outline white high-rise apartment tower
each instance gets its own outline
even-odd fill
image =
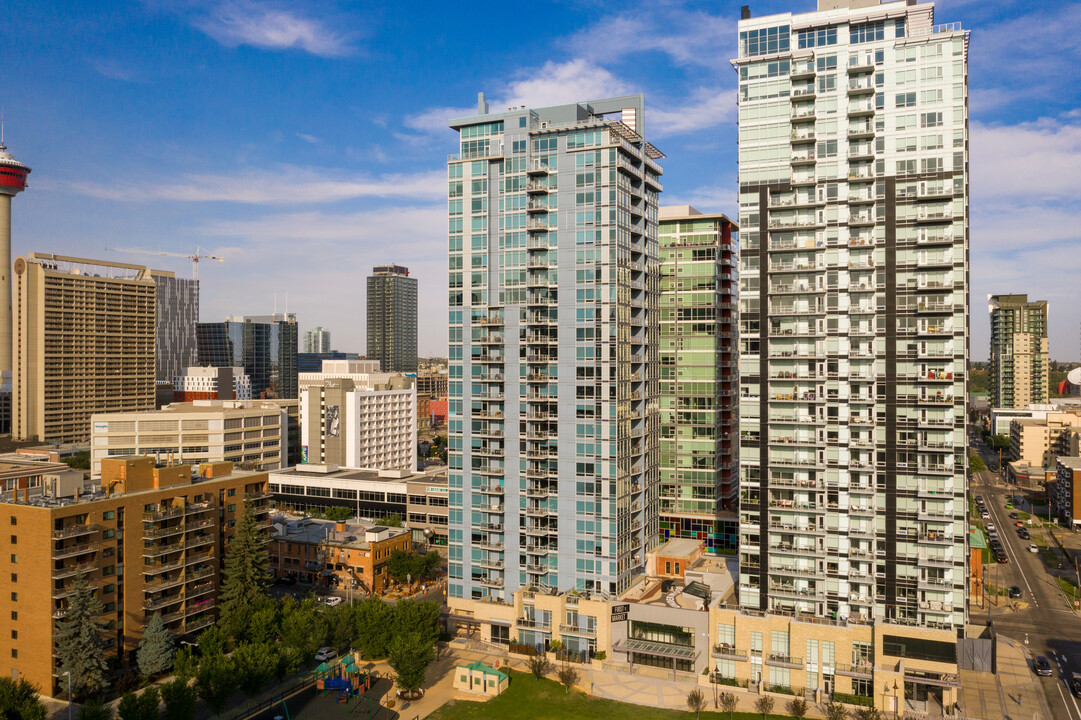
[[[739,25],[739,189],[741,240],[741,487],[739,603],[745,608],[941,628],[962,627],[966,614],[966,402],[964,376],[968,352],[968,236],[967,33],[957,25],[935,26],[932,3],[820,0],[817,12],[752,18],[746,7]]]

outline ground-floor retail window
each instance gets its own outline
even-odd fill
[[[510,640],[510,628],[506,626],[496,625],[491,625],[491,643],[509,644]]]
[[[632,658],[633,664],[652,666],[667,669],[673,669],[673,659],[660,656],[649,655],[637,653],[632,653]],[[675,669],[679,671],[688,672],[694,672],[693,661],[688,659],[675,659]]]

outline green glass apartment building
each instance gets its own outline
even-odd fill
[[[448,157],[449,297],[449,596],[509,601],[520,586],[618,594],[645,570],[645,554],[658,538],[658,276],[657,219],[661,153],[643,139],[644,108],[642,95],[491,113],[481,95],[477,115],[450,121],[460,135],[460,152]],[[519,637],[521,643],[543,644],[548,640],[540,629],[534,637]]]
[[[733,234],[737,227],[724,214],[704,214],[687,205],[660,208],[659,239],[661,267],[660,304],[660,475],[660,539],[689,538],[701,541],[708,552],[735,551],[738,543],[737,505],[738,483],[738,350],[736,330],[736,299],[739,248]]]

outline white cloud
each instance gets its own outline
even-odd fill
[[[296,136],[300,139],[310,144],[319,144],[321,141],[321,139],[313,135],[304,133],[296,132]]]
[[[1016,125],[987,125],[973,122],[971,130],[972,193],[977,200],[1004,199],[1016,206],[1019,198],[1037,198],[1045,201],[1054,198],[1076,198],[1077,189],[1081,184],[1081,127],[1046,118]]]
[[[215,5],[193,22],[196,27],[220,43],[230,47],[245,45],[268,49],[300,49],[315,55],[326,57],[344,56],[352,52],[349,37],[320,20],[303,16],[297,12],[250,0],[228,0]]]
[[[564,104],[594,98],[603,98],[628,94],[631,90],[630,86],[607,70],[586,60],[580,58],[561,63],[548,61],[542,67],[519,71],[517,78],[496,92],[497,99],[487,98],[492,112],[503,112],[507,107],[525,106],[535,108]],[[424,133],[449,132],[448,123],[451,119],[476,115],[476,106],[466,107],[435,107],[407,117],[404,122],[407,127]]]
[[[727,62],[735,53],[736,23],[731,15],[712,15],[702,12],[689,12],[669,7],[659,11],[652,7],[647,14],[638,9],[632,14],[602,17],[594,24],[567,39],[564,44],[576,55],[597,62],[611,62],[628,55],[646,52],[658,52],[668,55],[675,64],[683,66],[697,65],[732,72]]]
[[[538,108],[575,102],[587,99],[612,97],[631,93],[630,87],[607,70],[585,59],[577,58],[564,63],[547,62],[542,68],[523,71],[501,94],[505,99],[504,103],[493,104],[494,107],[523,105]]]
[[[404,260],[431,258],[433,253],[444,255],[446,207],[441,203],[437,205],[422,205],[384,208],[350,213],[332,213],[317,211],[269,214],[255,219],[215,220],[204,223],[197,231],[205,236],[240,238],[250,242],[253,252],[262,253],[264,244],[287,241],[279,246],[282,251],[302,255],[311,251],[311,242],[331,245],[342,243],[355,248],[362,248],[368,243],[394,247],[396,256]]]
[[[667,191],[660,197],[662,206],[690,205],[705,213],[734,213],[737,205],[736,181],[734,175],[727,186],[717,185],[711,185],[692,189],[682,194],[673,193],[669,195]],[[738,217],[730,217],[734,222],[738,222]]]
[[[736,113],[736,95],[735,91],[701,87],[694,91],[690,99],[683,105],[664,110],[661,105],[647,110],[647,134],[651,137],[662,137],[701,130],[732,121]]]
[[[115,59],[110,58],[90,60],[90,64],[93,69],[104,77],[114,80],[125,82],[143,82],[138,74],[133,68]]]
[[[76,193],[101,199],[142,202],[153,201],[202,202],[221,202],[260,205],[265,204],[287,205],[325,203],[368,197],[388,198],[399,197],[431,199],[444,197],[446,192],[444,171],[434,171],[410,174],[389,174],[375,177],[345,176],[291,166],[283,166],[272,170],[256,170],[233,175],[186,175],[178,182],[155,184],[151,182],[124,186],[77,182],[67,185]]]

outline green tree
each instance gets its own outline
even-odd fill
[[[176,651],[173,663],[173,670],[174,676],[188,680],[194,677],[198,667],[198,661],[191,646],[184,646]]]
[[[257,643],[273,643],[278,637],[280,620],[279,613],[280,607],[275,603],[269,603],[254,612],[250,617],[245,638],[248,642]]]
[[[700,689],[696,688],[688,694],[686,701],[688,707],[690,711],[695,713],[696,718],[700,717],[700,713],[706,707],[706,700],[704,695]]]
[[[412,632],[403,634],[396,633],[390,643],[388,650],[388,662],[395,672],[398,686],[403,690],[411,692],[423,687],[427,670],[434,658],[434,646],[421,637],[418,633]]]
[[[323,615],[328,628],[327,635],[327,644],[336,648],[341,648],[351,644],[355,625],[354,616],[354,608],[350,605],[343,604],[333,608],[329,608]]]
[[[988,443],[992,450],[997,450],[1002,449],[1004,450],[1009,448],[1010,442],[1008,436],[999,434],[989,436]]]
[[[79,451],[68,457],[63,459],[63,462],[73,469],[86,470],[90,469],[90,451]]]
[[[563,664],[557,672],[558,681],[565,687],[565,691],[568,695],[570,690],[580,679],[580,674],[574,667],[568,664]]]
[[[803,697],[798,697],[788,701],[786,708],[789,714],[790,715],[798,720],[804,718],[809,710],[808,702]]]
[[[102,691],[106,684],[107,665],[104,641],[105,624],[100,618],[103,609],[94,589],[89,584],[84,573],[80,571],[75,577],[67,611],[59,626],[56,645],[58,658],[60,662],[59,674],[63,676],[65,672],[70,672],[72,694],[77,698],[84,698]]]
[[[175,652],[171,634],[165,626],[160,613],[155,613],[146,627],[137,652],[137,662],[140,672],[147,677],[153,677],[172,668]]]
[[[970,469],[973,473],[985,471],[987,468],[979,454],[975,452],[970,452],[969,457]]]
[[[217,625],[211,625],[201,633],[198,639],[199,652],[201,657],[209,657],[225,654],[228,650],[228,639],[223,629]]]
[[[854,720],[881,720],[882,716],[879,710],[873,706],[871,707],[863,707],[856,709],[854,709],[852,713]]]
[[[165,706],[160,720],[194,720],[196,709],[196,693],[195,688],[188,684],[188,678],[177,677],[173,681],[160,685],[161,698]]]
[[[738,698],[733,693],[727,692],[721,692],[719,699],[719,704],[722,711],[728,713],[729,720],[732,720],[734,713],[738,706]]]
[[[392,514],[383,518],[380,522],[383,526],[390,527],[402,527],[402,517],[398,514]]]
[[[364,655],[370,658],[378,658],[385,657],[393,628],[394,610],[380,598],[369,597],[357,604],[355,612],[356,642]]]
[[[235,636],[242,633],[254,608],[261,607],[267,596],[269,557],[264,538],[264,530],[260,526],[251,503],[246,505],[225,551],[224,577],[219,596],[221,611],[220,622],[228,627]]]
[[[826,720],[847,720],[848,716],[847,710],[843,704],[835,701],[831,698],[822,705],[822,711]]]
[[[38,686],[25,679],[16,681],[7,676],[0,676],[0,720],[45,720],[47,712],[46,707],[38,696]]]
[[[539,653],[529,657],[527,661],[527,667],[537,682],[552,670],[553,666],[551,662],[544,653]]]
[[[327,507],[325,511],[325,515],[327,519],[337,522],[343,522],[352,518],[353,514],[351,510],[348,507],[338,506]]]
[[[96,701],[92,701],[83,705],[78,715],[78,720],[113,720],[113,715],[111,708]]]
[[[202,658],[195,679],[195,689],[198,696],[214,714],[220,714],[228,704],[229,698],[235,693],[239,686],[235,663],[228,657],[224,655],[217,655]]]
[[[771,714],[775,703],[774,698],[770,696],[762,696],[755,701],[754,705],[756,712],[760,713],[765,720],[768,715]]]
[[[240,687],[250,697],[254,697],[269,681],[274,676],[278,661],[276,645],[248,643],[237,646],[232,656],[235,665]]]
[[[151,687],[139,694],[129,691],[122,696],[117,707],[118,720],[159,720],[159,693],[156,687]]]
[[[309,658],[316,649],[324,644],[328,630],[328,623],[323,614],[317,611],[314,598],[307,598],[299,603],[287,603],[283,608],[280,632],[282,646],[297,650],[303,658]]]
[[[393,626],[394,634],[418,633],[424,641],[434,645],[438,638],[439,634],[440,606],[434,601],[417,601],[410,599],[402,599],[394,606],[393,613],[394,617]]]

